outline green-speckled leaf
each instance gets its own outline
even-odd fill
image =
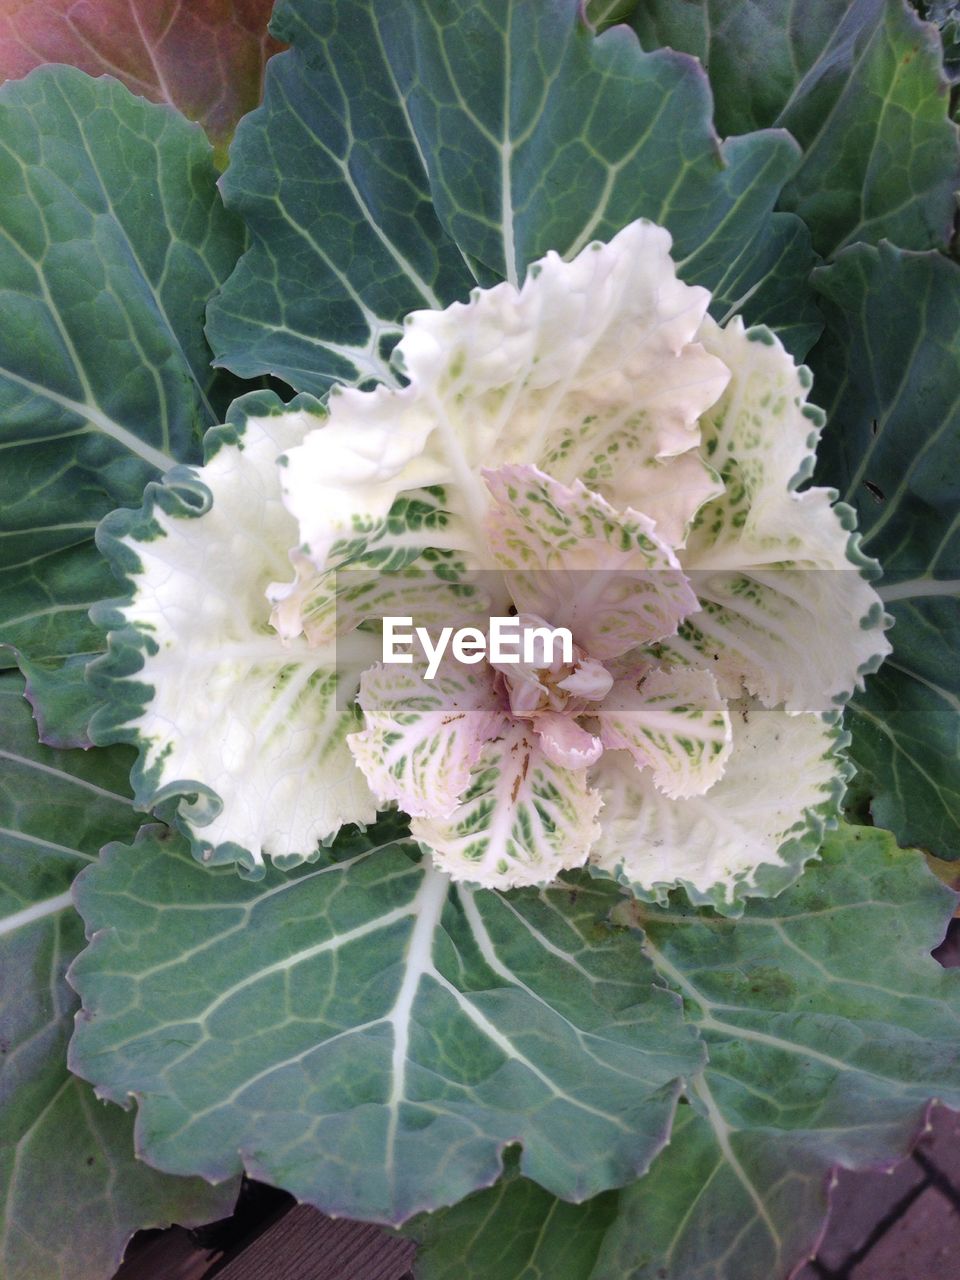
[[[769,0],[650,0],[638,8],[633,21],[645,48],[667,46],[695,54],[707,67],[717,106],[717,125],[722,134],[775,125],[789,130],[805,150],[802,165],[784,190],[779,207],[800,214],[812,232],[814,247],[825,256],[859,240],[874,243],[885,237],[907,248],[946,247],[953,227],[954,193],[960,183],[960,151],[957,131],[949,115],[949,83],[944,75],[941,42],[936,27],[921,20],[905,0]]]
[[[197,458],[203,432],[221,413],[223,375],[212,375],[202,328],[204,304],[232,268],[242,244],[242,228],[220,207],[209,146],[201,130],[169,109],[148,104],[111,79],[94,80],[74,68],[42,68],[0,89],[0,294],[4,321],[0,333],[0,640],[17,647],[47,675],[69,655],[87,655],[101,647],[101,636],[86,617],[90,604],[114,590],[109,570],[92,545],[96,522],[116,505],[138,501],[145,483],[174,463]],[[64,716],[59,741],[83,741],[83,713],[74,705]],[[61,708],[47,708],[56,722]]]
[[[960,267],[936,253],[906,253],[885,244],[877,249],[855,246],[815,276],[829,328],[811,358],[821,403],[829,408],[828,425],[821,446],[818,478],[836,486],[857,511],[865,552],[878,558],[886,571],[880,593],[896,622],[889,634],[895,652],[850,703],[845,722],[853,735],[852,756],[868,777],[874,821],[893,830],[903,844],[920,844],[944,859],[960,859],[960,419],[957,396],[960,367]]]
[[[686,1012],[706,1040],[711,1062],[679,1109],[669,1144],[646,1176],[620,1192],[618,1198],[573,1208],[551,1199],[521,1180],[508,1180],[453,1209],[411,1224],[423,1244],[416,1280],[528,1280],[541,1274],[555,1280],[783,1280],[813,1249],[823,1227],[831,1167],[891,1164],[904,1155],[923,1123],[927,1100],[938,1096],[954,1107],[960,1102],[960,984],[956,973],[940,969],[928,952],[940,941],[955,900],[933,877],[916,851],[900,852],[887,832],[849,827],[827,839],[822,862],[776,900],[752,904],[739,923],[683,908],[641,908],[636,915],[648,938],[648,952],[663,979],[684,997]],[[537,1264],[553,1257],[555,1220],[563,1222],[570,1240],[582,1229],[586,1238],[552,1269],[536,1270]]]
[[[0,1047],[4,1061],[0,1085],[0,1272],[6,1280],[106,1280],[117,1266],[127,1239],[138,1228],[176,1222],[194,1224],[229,1214],[237,1190],[234,1182],[213,1189],[198,1179],[174,1179],[155,1172],[134,1158],[132,1115],[97,1100],[90,1086],[68,1074],[65,1055],[78,999],[65,982],[65,968],[83,944],[83,927],[71,904],[70,885],[78,871],[95,860],[101,842],[132,836],[139,824],[125,783],[132,753],[127,749],[62,753],[38,746],[19,674],[9,672],[0,677]]]
[[[113,845],[79,883],[76,894],[92,940],[70,974],[85,1003],[70,1054],[72,1066],[111,1099],[138,1098],[138,1148],[159,1169],[222,1178],[244,1169],[332,1213],[393,1222],[458,1199],[498,1177],[504,1144],[519,1142],[524,1173],[557,1195],[579,1200],[631,1180],[667,1141],[680,1078],[699,1069],[701,1046],[681,1021],[676,998],[655,988],[634,936],[600,922],[617,894],[584,876],[551,889],[503,894],[452,888],[447,877],[418,860],[395,822],[371,836],[341,839],[332,862],[284,875],[271,868],[256,884],[198,865],[180,840],[147,833],[132,847]]]

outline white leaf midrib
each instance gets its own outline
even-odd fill
[[[74,907],[71,891],[65,892],[32,904],[28,907],[0,919],[0,938],[47,917]]]

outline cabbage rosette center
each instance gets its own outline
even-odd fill
[[[824,415],[806,401],[812,382],[769,331],[710,319],[708,292],[677,279],[667,231],[641,220],[566,262],[551,253],[530,268],[524,283],[475,290],[467,302],[409,315],[393,359],[402,387],[335,388],[326,407],[303,396],[289,405],[259,393],[236,402],[227,427],[210,434],[206,464],[150,488],[142,511],[113,513],[99,535],[129,593],[98,611],[112,632],[110,651],[92,670],[107,699],[93,726],[98,741],[134,741],[141,750],[134,777],[140,804],[171,812],[202,858],[258,873],[266,856],[284,866],[315,858],[345,824],[367,824],[386,806],[403,810],[421,847],[450,877],[498,889],[549,883],[562,871],[585,865],[654,901],[682,886],[692,901],[737,914],[747,896],[775,894],[796,878],[836,819],[847,776],[841,707],[889,651],[874,564],[860,554],[851,511],[829,490],[807,486]],[[455,619],[483,629],[494,615],[516,616],[519,633],[563,627],[573,648],[525,662],[460,661],[448,651],[433,670],[422,647],[405,666],[383,662],[382,619],[406,615],[429,631]]]

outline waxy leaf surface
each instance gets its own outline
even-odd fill
[[[707,78],[693,60],[670,52],[645,53],[623,25],[595,37],[576,0],[455,5],[364,0],[349,7],[280,0],[272,27],[292,48],[269,63],[263,105],[239,129],[223,191],[229,206],[244,216],[253,244],[211,312],[209,333],[221,363],[244,376],[272,372],[298,389],[320,393],[332,382],[393,381],[388,359],[408,311],[464,299],[475,282],[521,281],[528,265],[551,248],[570,258],[593,239],[606,240],[639,215],[669,227],[684,279],[715,290],[717,320],[743,309],[751,322],[783,323],[790,346],[801,354],[819,329],[804,278],[815,260],[801,225],[781,221],[768,241],[770,211],[800,158],[795,143],[781,129],[720,141],[712,126]]]
[[[887,832],[848,827],[827,839],[823,859],[777,899],[751,904],[738,923],[686,908],[640,907],[635,920],[646,932],[648,953],[662,978],[683,995],[688,1017],[705,1038],[711,1060],[679,1110],[669,1144],[645,1177],[618,1193],[580,1206],[565,1205],[515,1176],[449,1210],[411,1223],[411,1230],[425,1242],[418,1258],[417,1280],[526,1280],[541,1273],[562,1280],[765,1280],[785,1276],[814,1249],[823,1227],[831,1167],[892,1164],[906,1153],[923,1124],[927,1101],[937,1095],[954,1107],[960,1102],[960,1053],[957,1048],[960,990],[955,972],[942,970],[928,952],[940,941],[955,900],[930,874],[917,852],[898,850]],[[580,1245],[555,1261],[554,1223]]]
[[[274,30],[293,47],[268,65],[262,107],[245,119],[237,133],[223,187],[226,203],[247,221],[252,243],[226,288],[211,308],[209,334],[221,363],[245,377],[268,371],[298,389],[320,393],[333,382],[394,381],[387,360],[404,316],[413,309],[440,307],[467,295],[475,279],[457,247],[442,231],[431,204],[424,163],[389,61],[376,0],[354,0],[348,7],[331,0],[280,0],[274,18]]]
[[[941,43],[936,27],[923,21],[905,0],[814,0],[799,7],[790,0],[653,0],[640,6],[632,20],[646,49],[666,46],[698,56],[709,71],[721,134],[774,125],[789,130],[804,149],[803,161],[785,189],[779,207],[799,214],[811,231],[815,249],[828,257],[847,244],[886,237],[907,248],[947,247],[952,229],[955,191],[960,181],[958,134],[950,115],[949,83],[944,73]]]
[[[866,776],[875,822],[894,831],[902,843],[921,845],[945,860],[960,858],[960,550],[960,419],[955,371],[960,359],[960,267],[936,253],[906,253],[885,244],[876,249],[856,245],[815,276],[829,328],[812,358],[820,402],[828,408],[828,423],[820,453],[818,478],[837,486],[846,501],[856,507],[865,550],[885,566],[879,593],[895,622],[889,633],[894,653],[849,704],[845,721],[853,736],[852,755]]]
[[[231,269],[242,243],[242,228],[220,206],[209,147],[200,129],[167,110],[136,98],[117,82],[91,79],[73,68],[42,68],[0,90],[0,289],[4,318],[0,343],[0,437],[4,459],[0,490],[0,638],[21,650],[42,677],[71,657],[75,664],[102,646],[102,636],[86,617],[90,604],[115,592],[111,573],[92,545],[96,521],[119,504],[139,502],[143,485],[175,463],[197,457],[202,433],[222,412],[222,377],[211,372],[202,327],[204,303]],[[51,708],[51,739],[68,745],[84,740],[84,695],[75,680]]]
[[[79,870],[95,861],[101,843],[132,836],[140,823],[126,788],[130,751],[56,752],[39,745],[18,673],[0,675],[0,1014],[3,1060],[0,1096],[0,1271],[7,1280],[104,1280],[119,1264],[125,1243],[136,1229],[171,1223],[196,1224],[230,1214],[237,1188],[234,1180],[215,1189],[198,1179],[178,1179],[159,1174],[135,1158],[132,1115],[98,1101],[89,1085],[68,1074],[65,1054],[78,1001],[64,978],[67,965],[84,944],[82,924],[71,903],[70,883]]]
[[[71,972],[86,1007],[72,1046],[72,1066],[111,1099],[138,1098],[138,1147],[156,1167],[222,1179],[244,1168],[333,1213],[397,1223],[426,1208],[450,1203],[497,1178],[504,1144],[521,1143],[523,1172],[560,1196],[581,1199],[629,1181],[645,1169],[668,1135],[680,1078],[698,1069],[702,1055],[693,1033],[682,1026],[676,998],[651,986],[652,973],[631,935],[600,923],[617,894],[585,877],[549,889],[504,895],[460,887],[416,856],[397,823],[336,845],[336,862],[283,875],[271,868],[257,884],[197,864],[180,841],[146,833],[134,847],[112,846],[77,886],[78,902],[94,940]]]

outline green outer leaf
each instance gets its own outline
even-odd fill
[[[881,561],[887,578],[880,592],[896,621],[890,635],[895,652],[850,705],[846,718],[853,737],[851,754],[872,782],[874,821],[892,829],[903,844],[918,844],[947,859],[960,858],[960,516],[960,422],[955,373],[960,352],[960,267],[935,253],[908,253],[884,244],[877,249],[856,245],[815,276],[829,328],[811,358],[822,403],[830,406],[829,423],[821,445],[818,479],[836,485],[857,510],[863,550]]]
[[[583,877],[553,889],[505,894],[452,888],[430,864],[418,865],[395,820],[374,836],[340,840],[333,863],[283,874],[272,868],[256,883],[197,865],[182,842],[146,832],[133,848],[113,844],[77,886],[77,899],[93,940],[70,974],[85,1003],[71,1049],[71,1066],[112,1099],[138,1098],[138,1148],[156,1167],[221,1179],[244,1168],[331,1212],[397,1223],[426,1208],[452,1203],[499,1176],[503,1146],[519,1141],[523,1172],[556,1194],[581,1200],[641,1173],[667,1139],[681,1075],[699,1069],[701,1046],[681,1022],[676,998],[657,988],[631,934],[596,922],[617,897],[614,890]]]
[[[912,0],[914,6],[926,20],[935,24],[939,30],[943,49],[945,71],[952,85],[956,85],[960,79],[960,8],[956,0]],[[956,108],[952,117],[956,120]]]
[[[802,7],[787,0],[684,0],[643,0],[630,19],[645,49],[669,47],[695,55],[709,72],[715,103],[715,120],[722,136],[775,125],[797,86],[822,53],[851,4],[851,0],[806,0]]]
[[[419,1242],[413,1270],[417,1280],[532,1280],[589,1280],[604,1237],[616,1218],[619,1201],[618,1192],[609,1192],[577,1205],[561,1201],[519,1174],[512,1152],[507,1155],[505,1176],[492,1188],[474,1194],[449,1209],[414,1219],[404,1231]]]
[[[935,1096],[956,1107],[960,1098],[960,990],[954,972],[942,970],[928,953],[940,940],[956,899],[930,873],[915,851],[901,852],[888,832],[849,827],[826,839],[822,862],[776,900],[756,903],[738,926],[683,910],[639,909],[648,952],[661,975],[684,995],[687,1015],[708,1043],[709,1067],[690,1093],[693,1116],[646,1179],[622,1195],[622,1210],[592,1280],[654,1280],[665,1267],[667,1280],[762,1280],[785,1273],[815,1247],[822,1225],[829,1168],[893,1162],[905,1153],[923,1122],[927,1102]],[[637,1226],[644,1223],[644,1245],[637,1249]],[[702,1187],[691,1213],[691,1190]]]
[[[130,752],[125,749],[63,754],[38,746],[19,674],[5,673],[0,679],[0,1007],[2,1017],[4,1066],[0,1095],[0,1270],[6,1280],[103,1280],[118,1264],[126,1241],[135,1229],[177,1221],[191,1225],[230,1213],[236,1184],[213,1188],[198,1180],[174,1179],[155,1173],[133,1157],[133,1117],[96,1101],[91,1087],[68,1075],[65,1053],[78,1001],[64,980],[66,965],[83,944],[83,927],[70,902],[70,884],[78,869],[94,861],[102,841],[132,835],[140,822],[125,791]]]
[[[805,282],[814,257],[802,234],[782,224],[772,242],[784,265],[767,264],[770,210],[799,157],[794,141],[780,130],[719,142],[712,128],[709,85],[694,61],[671,53],[645,54],[622,25],[595,39],[575,0],[517,0],[469,6],[458,16],[423,3],[354,2],[347,22],[344,7],[282,0],[273,24],[294,50],[270,62],[263,108],[245,120],[238,132],[224,186],[226,199],[249,223],[254,243],[210,313],[209,332],[221,362],[243,375],[273,372],[299,389],[320,393],[333,381],[394,380],[387,359],[405,313],[465,297],[476,277],[484,284],[522,276],[526,265],[552,248],[568,256],[591,239],[606,239],[639,215],[667,225],[675,236],[684,279],[718,289],[717,317],[740,301],[750,321],[779,325],[787,311],[791,349],[801,355],[817,324]],[[510,128],[503,117],[503,77],[508,67],[513,90]],[[758,291],[757,260],[769,265],[772,279]],[[509,41],[499,25],[507,14],[513,27]]]
[[[960,182],[960,136],[949,116],[949,92],[942,68],[942,52],[936,29],[920,21],[905,0],[858,0],[838,27],[819,63],[806,77],[777,122],[792,132],[804,149],[803,165],[783,193],[781,207],[798,213],[810,227],[815,248],[826,256],[855,241],[874,243],[885,237],[907,248],[947,247],[952,236],[956,190]]]
[[[13,648],[8,651],[13,654],[22,674],[26,677],[24,696],[33,709],[35,723],[40,742],[51,747],[64,749],[91,746],[88,730],[91,713],[91,691],[86,678],[86,671],[89,659],[85,654],[69,657],[61,665],[31,660]],[[5,650],[0,649],[0,659]]]
[[[822,332],[823,322],[809,283],[810,272],[821,261],[812,249],[809,230],[794,214],[774,213],[768,219],[764,233],[745,247],[741,254],[731,262],[715,287],[711,308],[714,318],[724,324],[735,314],[748,314],[754,327],[765,326],[774,332],[797,363],[801,363]]]
[[[597,33],[601,32],[610,26],[629,21],[637,7],[639,0],[585,0],[584,9],[585,17]]]
[[[627,27],[617,26],[595,38],[582,18],[578,0],[515,0],[506,6],[496,0],[411,1],[383,9],[384,37],[428,164],[437,213],[466,252],[501,277],[520,279],[527,265],[551,248],[568,257],[592,239],[606,239],[641,215],[670,228],[687,279],[713,288],[728,265],[760,232],[781,187],[797,165],[794,142],[780,131],[719,142],[711,124],[710,90],[702,70],[692,59],[667,51],[645,54]]]
[[[710,1064],[689,1090],[690,1104],[679,1109],[669,1144],[644,1178],[619,1192],[619,1212],[596,1247],[611,1205],[563,1206],[519,1180],[509,1180],[451,1210],[411,1224],[423,1245],[417,1280],[446,1280],[459,1260],[464,1280],[528,1280],[541,1274],[571,1280],[780,1280],[816,1248],[826,1213],[831,1167],[891,1164],[906,1153],[924,1120],[927,1100],[937,1095],[954,1107],[960,1100],[960,993],[955,972],[941,970],[928,952],[939,942],[955,901],[913,851],[901,852],[887,832],[849,827],[828,838],[822,862],[776,900],[753,904],[736,924],[680,906],[664,911],[644,906],[637,910],[653,961],[664,978],[684,995],[688,1016],[709,1044]],[[576,1238],[578,1221],[590,1233],[593,1256],[576,1255],[555,1271],[525,1270],[552,1241],[555,1213],[564,1214],[567,1239]]]
[[[949,94],[937,28],[921,21],[905,0],[817,0],[798,6],[791,0],[651,0],[639,9],[634,23],[646,48],[665,45],[692,53],[707,65],[717,102],[717,122],[722,132],[772,125],[788,129],[804,149],[803,163],[783,191],[779,207],[800,214],[812,232],[814,248],[827,256],[856,241],[875,243],[885,237],[907,248],[947,247],[952,231],[956,190],[960,182],[960,140],[949,113]]]
[[[136,98],[114,80],[93,80],[72,67],[42,68],[0,90],[0,288],[5,318],[0,343],[0,442],[5,450],[0,495],[0,638],[47,665],[100,649],[103,640],[87,619],[87,607],[110,590],[110,575],[91,542],[96,521],[119,503],[138,501],[145,482],[177,461],[196,458],[203,430],[218,418],[219,381],[211,373],[201,326],[204,303],[231,269],[242,244],[242,228],[220,208],[209,146],[200,130],[171,111]]]
[[[240,123],[222,187],[227,205],[246,219],[253,243],[210,310],[208,333],[220,362],[245,377],[264,372],[277,375],[299,390],[321,393],[333,382],[394,381],[387,360],[406,312],[465,298],[475,280],[456,247],[443,233],[433,211],[422,160],[386,58],[375,0],[352,0],[348,7],[331,0],[280,0],[274,16],[273,31],[294,47],[268,63],[263,106]]]

